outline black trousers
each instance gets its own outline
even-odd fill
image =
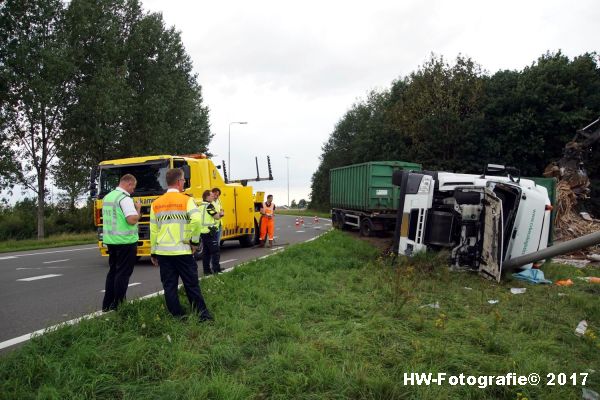
[[[114,310],[121,303],[125,300],[130,277],[132,274],[137,257],[137,242],[132,244],[118,245],[114,245],[108,244],[109,264],[109,271],[106,278],[105,289],[105,293],[102,307],[103,311]]]
[[[183,316],[184,312],[181,306],[178,295],[178,290],[179,276],[181,278],[188,300],[194,312],[198,313],[201,318],[205,318],[210,316],[201,292],[199,284],[197,265],[191,254],[189,255],[178,255],[172,256],[160,255],[156,255],[160,268],[160,275],[164,290],[164,294],[167,307],[170,313],[174,316]]]
[[[218,230],[214,232],[210,232],[206,234],[201,234],[201,238],[203,245],[203,268],[204,274],[219,273],[221,272],[220,263],[220,255],[219,234]],[[211,269],[211,262],[212,264],[212,272]]]

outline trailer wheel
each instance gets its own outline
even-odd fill
[[[333,226],[337,229],[342,230],[344,229],[345,221],[345,219],[343,213],[339,211],[336,212],[336,213],[332,215],[333,220],[332,222]]]
[[[374,231],[373,228],[373,224],[370,218],[366,217],[360,221],[360,235],[363,236],[368,237],[373,236]]]

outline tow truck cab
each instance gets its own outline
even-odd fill
[[[450,263],[454,266],[461,266],[479,270],[481,274],[491,279],[500,280],[503,261],[539,250],[547,247],[549,235],[551,204],[546,188],[535,184],[532,180],[516,178],[510,175],[504,176],[462,174],[443,172],[421,171],[417,172],[397,171],[394,175],[394,184],[400,186],[401,197],[399,202],[398,221],[395,239],[399,254],[410,255],[420,251],[445,249],[450,251]],[[494,172],[507,171],[503,166],[489,165]]]

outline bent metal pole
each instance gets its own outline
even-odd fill
[[[578,250],[584,248],[600,244],[600,231],[583,236],[544,249],[508,260],[503,263],[503,271],[509,271],[527,264]]]

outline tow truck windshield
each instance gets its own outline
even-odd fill
[[[120,178],[126,174],[132,174],[137,180],[137,185],[133,196],[148,196],[161,195],[166,192],[167,188],[165,178],[167,170],[170,168],[169,160],[157,160],[138,164],[118,165],[108,165],[100,167],[99,183],[100,191],[98,197],[101,199],[111,191],[118,186]]]

